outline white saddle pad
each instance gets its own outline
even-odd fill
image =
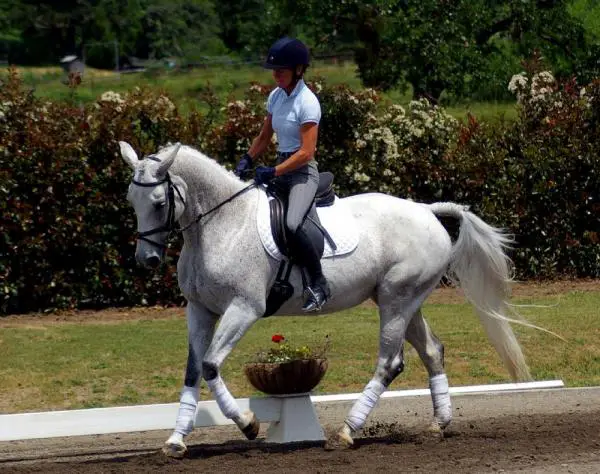
[[[354,218],[344,201],[336,197],[333,205],[326,207],[318,207],[317,212],[321,223],[331,236],[337,247],[334,252],[325,238],[323,258],[328,258],[343,255],[351,252],[357,247],[359,238],[358,231]],[[262,190],[258,193],[259,199],[257,210],[257,227],[260,238],[265,249],[271,257],[280,260],[285,258],[275,243],[271,230],[269,201],[271,198]]]

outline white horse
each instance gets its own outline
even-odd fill
[[[337,436],[346,445],[352,445],[352,435],[361,428],[383,392],[403,369],[403,348],[405,339],[415,348],[428,371],[434,411],[434,423],[442,431],[451,421],[451,406],[443,361],[443,347],[423,318],[420,307],[445,274],[461,285],[467,299],[473,304],[490,340],[514,380],[528,380],[530,376],[523,354],[505,315],[510,265],[504,250],[509,241],[507,235],[485,223],[462,206],[452,203],[422,204],[377,193],[370,193],[343,198],[358,224],[360,244],[348,255],[323,260],[323,270],[331,288],[331,297],[323,310],[333,312],[353,307],[372,297],[378,306],[380,317],[379,355],[374,375],[349,413]],[[175,430],[166,442],[164,452],[178,458],[187,450],[183,438],[192,431],[201,378],[205,379],[224,415],[233,420],[249,439],[257,437],[259,424],[252,412],[242,413],[219,374],[220,367],[242,336],[265,313],[266,299],[280,263],[267,254],[259,238],[256,221],[259,188],[250,187],[216,162],[190,147],[175,145],[140,160],[129,144],[120,141],[121,155],[135,173],[127,196],[136,213],[138,226],[137,261],[144,266],[156,267],[164,258],[164,244],[176,221],[182,227],[184,240],[178,264],[179,286],[188,303],[186,308],[189,343],[189,354]],[[302,315],[302,281],[299,269],[293,269],[290,282],[295,286],[294,296],[282,306],[277,315]],[[459,236],[454,245],[438,216],[451,216],[460,222]]]

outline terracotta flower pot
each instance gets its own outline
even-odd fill
[[[272,395],[292,394],[310,392],[320,382],[328,367],[328,363],[327,359],[303,359],[282,363],[249,363],[245,365],[245,373],[252,386],[264,393]]]

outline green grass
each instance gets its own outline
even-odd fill
[[[504,120],[515,120],[517,117],[517,110],[514,103],[496,102],[471,102],[459,105],[450,106],[446,108],[447,112],[458,119],[464,120],[469,113],[474,116],[479,120],[493,121]]]
[[[182,383],[187,350],[185,321],[183,317],[179,320],[175,319],[96,324],[53,323],[0,328],[0,412],[14,412],[168,402],[177,401]],[[257,323],[234,350],[223,368],[223,376],[233,394],[238,397],[256,394],[243,375],[243,364],[259,351],[269,346],[272,333],[282,333],[292,342],[299,344],[320,344],[327,333],[331,336],[330,367],[318,390],[322,393],[356,392],[361,390],[372,375],[377,354],[378,320],[374,307],[363,306],[334,315],[316,317],[268,318]],[[600,326],[598,322],[599,292],[560,294],[555,298],[520,302],[547,306],[542,308],[521,308],[520,312],[530,321],[560,334],[567,339],[567,343],[539,331],[520,327],[516,329],[535,379],[562,379],[569,386],[600,386]],[[463,304],[438,304],[425,306],[425,315],[434,331],[446,346],[446,366],[451,385],[480,384],[509,381],[507,374],[487,340],[470,306]],[[427,387],[426,373],[414,350],[407,345],[405,370],[392,385],[392,389]],[[203,387],[203,399],[207,396]]]
[[[166,91],[183,111],[187,111],[203,107],[201,95],[210,88],[222,100],[229,98],[241,98],[251,82],[269,84],[273,82],[270,73],[258,66],[215,66],[205,69],[196,69],[189,71],[169,71],[129,74],[116,74],[112,72],[93,70],[86,72],[84,80],[76,92],[76,100],[85,103],[93,101],[105,91],[125,92],[137,87],[150,87]],[[62,82],[64,75],[59,68],[30,69],[24,68],[19,70],[26,85],[34,88],[36,96],[53,100],[65,100],[70,98],[72,91]],[[360,88],[360,80],[356,77],[354,64],[347,62],[337,65],[318,62],[311,70],[311,76],[323,76],[329,84],[339,84],[344,83],[356,88]]]
[[[105,91],[125,92],[136,87],[149,87],[164,90],[171,96],[183,113],[193,110],[208,111],[202,99],[202,94],[210,88],[223,101],[229,98],[241,98],[251,82],[271,84],[272,80],[270,73],[259,66],[246,66],[237,67],[233,66],[217,66],[204,69],[195,69],[187,72],[169,71],[118,75],[109,71],[87,70],[83,83],[76,89],[75,100],[81,103],[88,103],[94,101]],[[64,75],[60,68],[20,68],[19,71],[26,85],[33,88],[38,97],[53,100],[66,100],[71,98],[72,91],[62,82]],[[357,69],[354,63],[346,61],[338,64],[318,62],[309,69],[308,78],[319,76],[324,78],[329,85],[346,84],[357,90],[363,87],[356,73]],[[469,112],[481,119],[514,118],[516,114],[514,104],[498,102],[469,102],[447,108],[449,112],[459,119],[464,119]],[[390,102],[405,105],[411,100],[411,94],[392,90],[382,95]]]

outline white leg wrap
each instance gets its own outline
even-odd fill
[[[380,396],[386,389],[382,383],[376,380],[371,380],[367,385],[359,398],[352,408],[346,420],[346,424],[354,431],[361,429],[364,425],[368,416],[379,400]]]
[[[216,378],[209,381],[207,381],[209,388],[215,397],[218,405],[225,417],[231,419],[237,419],[242,416],[242,414],[235,400],[230,393],[219,375]]]
[[[446,374],[440,374],[430,378],[430,388],[434,411],[434,416],[440,427],[445,428],[450,422],[452,418],[452,408],[450,399],[448,382]]]
[[[198,388],[192,387],[184,386],[181,393],[180,400],[180,405],[175,428],[175,432],[181,434],[182,436],[186,436],[193,430],[194,426],[196,410],[199,397],[199,393]]]

